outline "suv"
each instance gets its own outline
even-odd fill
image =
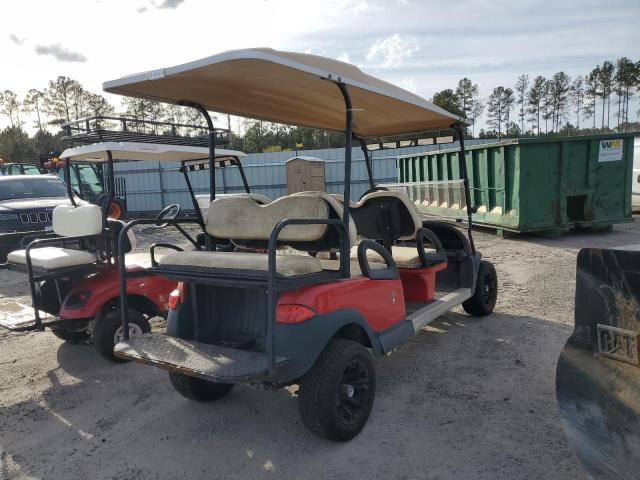
[[[54,175],[11,175],[9,176],[0,176],[0,261],[4,262],[8,252],[22,247],[36,237],[48,236],[52,234],[52,210],[58,205],[70,202],[64,182]]]

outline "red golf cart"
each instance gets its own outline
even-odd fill
[[[212,198],[204,224],[209,239],[206,250],[168,253],[146,272],[179,281],[178,288],[171,294],[167,333],[146,333],[135,338],[128,338],[128,271],[121,269],[121,312],[125,339],[114,347],[116,356],[167,369],[174,388],[187,398],[204,401],[222,398],[238,383],[260,383],[276,386],[299,384],[298,403],[302,420],[311,431],[331,440],[348,441],[363,429],[373,406],[376,382],[373,358],[390,353],[438,317],[459,304],[473,315],[487,315],[493,310],[498,290],[494,267],[477,253],[471,234],[471,213],[462,119],[413,94],[364,73],[352,65],[317,56],[263,49],[230,51],[190,63],[121,78],[104,84],[107,92],[197,107],[213,129],[207,110],[346,133],[344,187],[342,198],[322,192],[305,192],[284,196],[264,206],[243,198]],[[351,202],[351,165],[352,141],[401,135],[411,137],[430,133],[434,135],[455,134],[460,142],[460,167],[469,230],[467,234],[447,221],[422,221],[413,202],[403,193],[374,186],[356,202]],[[239,248],[232,252],[214,251],[219,239],[229,240]],[[137,220],[124,227],[118,239],[126,243],[127,230],[146,221]],[[166,223],[181,226],[189,220],[173,219]],[[210,159],[215,159],[215,145],[210,141]]]
[[[28,272],[33,308],[13,301],[1,306],[0,326],[15,331],[42,330],[48,326],[55,335],[64,340],[75,342],[91,339],[99,352],[108,359],[118,360],[113,354],[113,347],[123,335],[118,307],[119,289],[118,265],[124,265],[132,275],[127,284],[129,308],[129,334],[134,337],[150,330],[149,317],[165,315],[170,292],[176,288],[176,282],[159,276],[132,274],[142,271],[158,258],[157,249],[181,250],[179,247],[159,243],[151,246],[151,253],[134,253],[135,237],[130,230],[120,248],[123,254],[122,263],[118,263],[116,236],[124,226],[123,222],[108,218],[100,207],[80,201],[68,187],[69,198],[74,204],[61,205],[53,210],[53,227],[56,237],[34,240],[25,249],[9,252],[7,265],[9,269]],[[200,223],[202,218],[188,173],[209,168],[208,149],[200,146],[131,142],[103,142],[66,149],[61,155],[65,168],[70,169],[76,161],[85,164],[107,162],[111,164],[120,161],[155,161],[178,162],[190,191],[196,222]],[[214,162],[215,167],[236,166],[242,171],[240,159],[245,153],[218,148]],[[156,215],[153,227],[161,227],[163,220],[174,218],[180,213],[180,205],[170,205]],[[176,228],[198,249],[198,241],[181,228]]]

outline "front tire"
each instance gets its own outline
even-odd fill
[[[479,267],[474,295],[462,304],[464,310],[468,313],[474,316],[487,316],[493,312],[497,300],[498,286],[498,280],[496,270],[492,263],[482,260]]]
[[[338,338],[331,340],[314,365],[302,378],[299,385],[298,402],[300,414],[303,422],[313,433],[332,441],[347,441],[358,435],[366,423],[372,409],[375,395],[375,369],[371,353],[362,345],[351,340]]]
[[[108,360],[115,362],[125,362],[126,360],[119,358],[114,355],[114,345],[123,339],[123,332],[119,308],[108,312],[104,315],[97,319],[93,334],[94,338],[94,346],[102,356]],[[132,309],[128,309],[129,334],[130,338],[134,338],[152,330],[147,319],[139,312]]]
[[[83,343],[89,340],[91,336],[86,329],[77,330],[73,330],[63,327],[59,327],[57,328],[52,328],[51,330],[54,335],[58,338],[72,344]]]
[[[233,389],[234,384],[221,383],[208,381],[202,379],[173,372],[169,372],[169,377],[172,385],[176,391],[189,400],[201,402],[209,402],[217,400],[227,395]]]

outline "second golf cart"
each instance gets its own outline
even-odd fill
[[[363,429],[373,406],[376,382],[373,358],[390,353],[419,332],[421,328],[459,304],[474,315],[487,315],[494,309],[498,281],[492,264],[481,259],[470,236],[448,222],[422,221],[413,202],[405,194],[374,186],[355,203],[350,202],[352,141],[400,135],[455,134],[460,142],[460,166],[469,227],[472,222],[462,119],[415,95],[368,75],[351,65],[317,56],[264,49],[230,51],[183,65],[125,77],[103,85],[107,92],[197,107],[212,126],[207,110],[345,133],[344,190],[341,199],[323,192],[305,192],[284,196],[264,206],[245,198],[212,198],[204,223],[209,238],[205,250],[169,253],[147,271],[180,281],[171,298],[167,334],[151,333],[128,339],[126,271],[121,269],[121,311],[125,339],[115,347],[115,355],[168,370],[172,385],[187,398],[204,401],[222,398],[238,383],[260,383],[276,386],[298,384],[298,406],[304,424],[319,436],[340,441],[351,439]],[[233,252],[215,251],[221,238],[239,247]],[[133,221],[120,234],[120,241],[126,241],[126,232],[139,222]],[[215,158],[215,145],[210,141],[210,159]],[[176,219],[166,223],[180,225],[187,221]],[[404,240],[414,245],[399,246]]]
[[[97,350],[108,359],[114,360],[113,347],[123,335],[119,312],[119,285],[118,266],[122,264],[131,275],[127,283],[129,306],[129,333],[133,336],[150,331],[148,317],[165,316],[170,293],[176,288],[176,282],[161,276],[137,275],[161,256],[161,249],[181,250],[176,246],[169,246],[159,243],[151,246],[152,253],[134,253],[136,239],[131,230],[122,246],[122,263],[118,263],[115,238],[125,223],[107,217],[100,207],[80,201],[67,183],[67,202],[54,209],[51,215],[54,236],[29,243],[25,249],[12,251],[8,256],[8,268],[28,273],[32,295],[32,308],[13,301],[0,306],[0,326],[13,331],[43,330],[47,327],[62,340],[74,342],[92,339]],[[202,214],[192,187],[189,172],[205,170],[209,165],[207,148],[192,145],[193,138],[173,138],[173,144],[152,143],[153,137],[146,136],[125,142],[101,142],[69,148],[60,155],[65,169],[71,170],[75,164],[107,164],[106,172],[113,172],[113,163],[121,161],[157,161],[178,163],[189,190],[196,220],[196,233],[203,231]],[[246,183],[240,159],[245,153],[218,148],[214,162],[214,168],[237,166],[248,192],[249,187]],[[152,228],[159,228],[164,220],[177,217],[181,207],[175,204],[165,207],[152,221]],[[180,229],[186,240],[195,248],[199,248],[197,236]],[[108,185],[113,185],[112,176],[108,174]],[[51,181],[62,182],[54,176]]]

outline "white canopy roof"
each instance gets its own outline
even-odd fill
[[[58,158],[86,162],[107,162],[107,151],[111,151],[113,161],[151,161],[174,162],[202,160],[208,159],[209,151],[207,147],[202,147],[134,142],[103,142],[66,149]],[[216,162],[222,162],[234,158],[246,157],[245,153],[238,151],[216,148],[215,150]]]
[[[364,73],[356,66],[335,60],[314,55],[279,51],[263,48],[230,51],[181,65],[137,74],[104,83],[102,88],[107,92],[171,103],[193,102],[213,111],[283,123],[337,131],[345,131],[345,104],[339,89],[333,82],[342,82],[348,86],[354,112],[353,133],[362,137],[375,137],[434,130],[446,129],[464,120],[412,93]]]

